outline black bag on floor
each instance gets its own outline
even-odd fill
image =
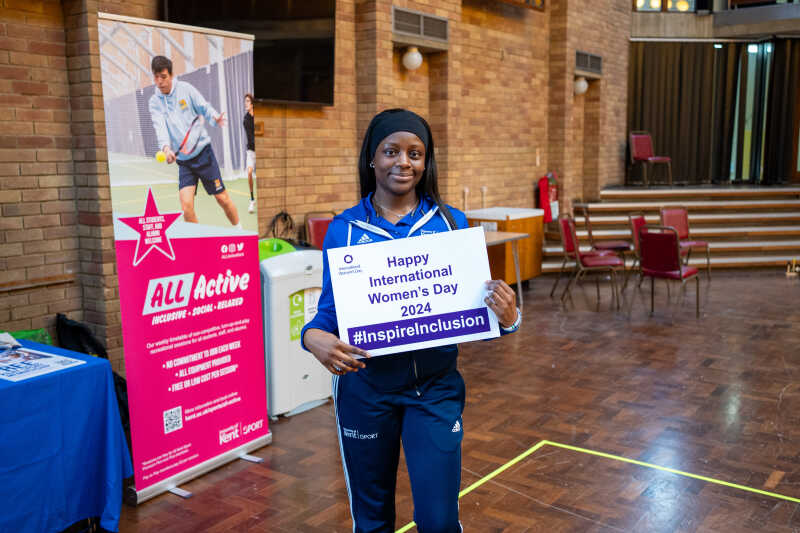
[[[103,358],[108,360],[108,355],[104,346],[100,343],[86,324],[70,319],[59,313],[56,318],[56,330],[59,346],[65,349]],[[126,379],[113,371],[114,384],[122,426],[125,434],[129,449],[131,449],[130,421]]]

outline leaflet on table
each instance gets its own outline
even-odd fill
[[[68,357],[50,354],[25,348],[18,347],[0,351],[0,379],[16,382],[83,364],[85,361]]]
[[[479,227],[327,250],[340,336],[343,341],[366,350],[372,355],[381,355],[477,340],[499,336],[498,319],[483,301],[487,294],[486,281],[491,280],[483,228]]]
[[[18,347],[22,345],[12,336],[8,333],[0,333],[0,349],[5,349],[9,348]]]

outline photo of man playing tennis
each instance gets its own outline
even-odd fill
[[[199,180],[209,195],[213,195],[224,211],[231,224],[241,229],[238,212],[224,185],[216,158],[203,122],[223,127],[226,123],[225,113],[219,114],[191,84],[173,78],[172,61],[164,56],[156,56],[152,59],[151,68],[157,89],[149,100],[149,109],[158,142],[168,164],[177,162],[179,169],[179,195],[184,221],[194,223],[198,222],[194,207],[194,198]]]

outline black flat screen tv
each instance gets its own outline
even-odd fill
[[[194,0],[163,0],[164,19],[169,22],[250,34],[255,35],[253,60],[254,72],[255,98],[260,101],[284,103],[288,102],[325,105],[334,105],[335,0],[229,0],[205,2]]]

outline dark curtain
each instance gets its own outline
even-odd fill
[[[720,49],[716,49],[715,60],[713,93],[716,97],[713,104],[711,165],[710,174],[711,180],[717,182],[728,182],[730,178],[730,173],[737,98],[737,90],[741,71],[740,66],[740,60],[744,47],[744,43],[727,43]],[[741,143],[737,143],[739,151],[741,151]],[[741,153],[736,161],[742,161]]]
[[[659,43],[633,42],[631,48],[628,118],[629,131],[643,130],[651,133],[655,155],[666,155],[672,158],[673,177],[676,182],[700,183],[710,181],[713,106],[712,89],[714,82],[714,49],[711,43]]]
[[[773,44],[773,62],[769,85],[766,124],[764,170],[762,182],[771,184],[792,181],[796,170],[796,151],[795,122],[797,114],[797,101],[800,88],[800,39],[777,39]]]

